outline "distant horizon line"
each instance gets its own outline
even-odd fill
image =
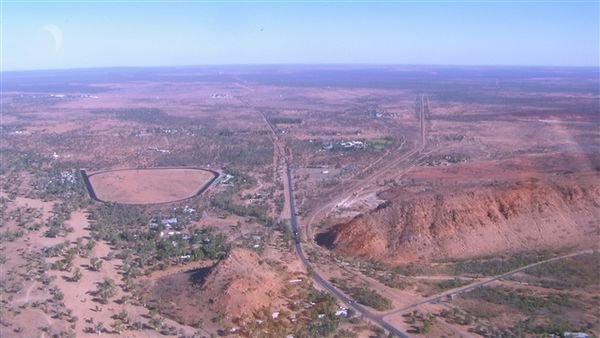
[[[228,64],[199,64],[177,65],[159,65],[137,66],[123,65],[125,66],[97,66],[83,67],[61,68],[45,68],[23,69],[16,69],[6,70],[0,69],[0,73],[37,72],[66,71],[91,70],[98,69],[142,69],[165,68],[198,68],[205,67],[209,68],[226,67],[294,67],[302,66],[303,67],[397,67],[446,67],[450,68],[454,67],[477,68],[556,68],[594,68],[600,70],[600,64],[596,65],[552,65],[520,64],[421,64],[399,63],[395,64],[391,63],[246,63],[232,63]]]

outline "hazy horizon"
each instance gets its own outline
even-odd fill
[[[535,2],[428,2],[424,3],[394,2],[255,3],[243,2],[209,3],[204,2],[146,3],[141,7],[136,2],[112,3],[87,3],[57,2],[31,3],[3,2],[2,7],[2,71],[132,67],[176,67],[245,65],[345,65],[486,66],[594,67],[599,67],[598,3],[593,1],[563,2]]]
[[[63,68],[16,69],[8,70],[0,70],[0,73],[50,72],[55,71],[80,71],[102,69],[110,70],[145,69],[208,68],[233,68],[270,67],[304,67],[308,68],[327,67],[332,68],[336,67],[345,68],[384,68],[388,67],[427,68],[433,69],[438,68],[464,68],[468,69],[485,68],[504,68],[508,69],[517,68],[523,68],[574,69],[581,69],[600,70],[600,65],[551,65],[501,64],[481,64],[477,65],[473,64],[404,64],[350,63],[257,63],[253,64],[205,64],[171,65],[125,66],[98,66]]]

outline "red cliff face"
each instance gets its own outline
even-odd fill
[[[598,231],[600,216],[600,181],[596,175],[576,178],[563,178],[559,181],[542,180],[530,180],[509,185],[415,196],[411,199],[393,200],[377,209],[331,229],[328,235],[332,247],[341,253],[352,256],[390,261],[400,261],[418,258],[436,259],[465,257],[489,254],[502,251],[589,244],[598,239]]]

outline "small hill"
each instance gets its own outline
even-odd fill
[[[215,300],[209,306],[214,312],[225,313],[232,318],[245,314],[249,314],[255,311],[273,304],[279,296],[285,275],[282,267],[274,266],[262,261],[255,252],[243,249],[234,249],[227,258],[219,263],[207,277],[202,289],[202,294]]]
[[[153,281],[150,291],[150,303],[154,306],[159,308],[161,313],[183,324],[192,325],[208,318],[215,319],[215,323],[230,321],[242,315],[250,315],[264,307],[276,307],[286,302],[280,294],[290,274],[285,267],[276,263],[264,261],[253,251],[238,248],[232,250],[228,256],[210,268],[202,268],[178,272],[161,277]]]

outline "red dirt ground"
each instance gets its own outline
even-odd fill
[[[214,176],[211,172],[199,169],[193,169],[139,169],[111,171],[93,174],[89,177],[91,183],[98,198],[104,201],[127,204],[146,204],[163,203],[175,201],[191,197],[208,182]]]

